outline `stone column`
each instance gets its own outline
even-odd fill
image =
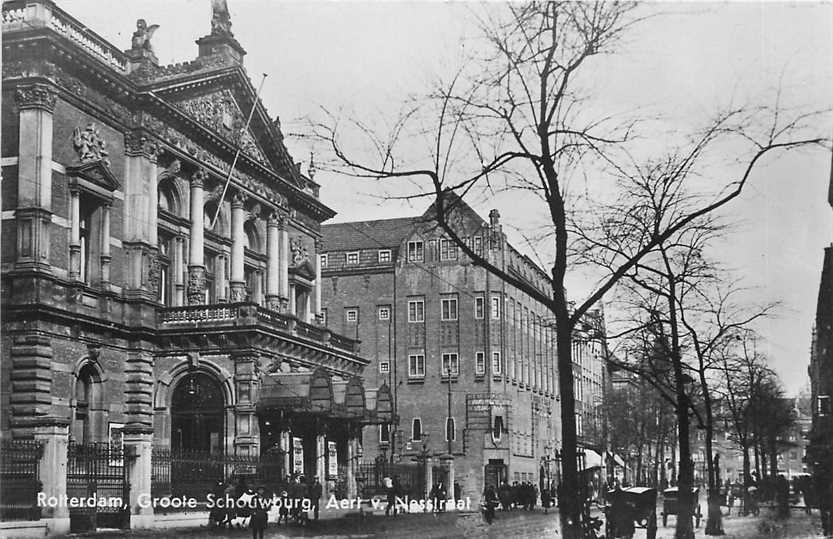
[[[185,286],[183,281],[184,269],[184,238],[178,235],[173,242],[173,276],[172,278],[174,286],[173,303],[174,306],[181,306],[185,304]]]
[[[56,100],[56,92],[52,86],[38,83],[17,88],[15,98],[19,111],[19,130],[17,192],[18,201],[15,216],[17,220],[17,258],[15,266],[19,268],[36,268],[43,271],[49,268],[49,227],[52,217],[52,163],[53,113]]]
[[[130,520],[130,529],[152,528],[154,524],[154,508],[146,503],[139,505],[139,496],[151,493],[152,453],[152,428],[149,433],[145,428],[136,429],[129,426],[124,430],[123,442],[124,446],[124,464],[127,469],[128,480],[130,485],[129,496]]]
[[[315,438],[316,448],[316,475],[324,486],[327,482],[326,455],[327,454],[326,439],[324,434],[317,433]]]
[[[67,468],[67,450],[69,434],[69,420],[65,418],[51,417],[44,417],[34,428],[34,439],[44,445],[39,467],[39,480],[42,486],[40,491],[48,498],[54,497],[59,500],[67,494],[66,484]],[[67,504],[60,503],[55,507],[41,507],[41,519],[46,522],[49,536],[68,533],[70,529],[70,518]]]
[[[355,478],[356,459],[358,459],[357,442],[355,436],[351,435],[349,436],[347,446],[347,469],[346,473],[347,491],[347,497],[352,499],[357,497],[357,488]]]
[[[280,310],[281,305],[280,300],[281,274],[280,263],[280,241],[279,218],[276,212],[272,212],[267,219],[267,275],[266,304],[269,309],[276,310]]]
[[[101,285],[104,290],[109,290],[110,278],[110,265],[111,261],[110,240],[110,219],[111,207],[110,203],[106,203],[102,207],[101,246],[100,250],[101,278]]]
[[[207,175],[201,168],[191,176],[190,183],[191,190],[190,197],[190,246],[188,272],[187,298],[189,305],[204,304],[205,280],[204,249],[204,184]]]
[[[283,457],[283,472],[284,476],[292,474],[292,455],[291,434],[289,430],[280,430],[280,445]]]
[[[80,273],[81,267],[80,223],[80,190],[76,187],[70,187],[70,240],[69,249],[70,255],[69,272],[70,280],[82,280],[83,278]]]
[[[244,209],[245,197],[238,193],[232,198],[231,209],[231,232],[232,238],[230,283],[231,297],[230,299],[232,303],[245,301],[246,291],[246,286],[244,268],[244,247],[245,235],[244,226],[245,220]]]
[[[290,294],[288,274],[289,260],[291,255],[290,251],[288,231],[288,218],[285,216],[281,216],[278,223],[279,233],[279,293],[282,311],[288,311],[293,312],[289,304],[291,298]]]

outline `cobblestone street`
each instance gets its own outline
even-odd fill
[[[423,514],[401,515],[394,518],[371,516],[365,519],[353,518],[324,519],[307,527],[289,527],[270,524],[265,537],[275,539],[287,537],[316,537],[333,539],[346,538],[378,538],[393,537],[431,539],[435,538],[514,537],[527,538],[554,537],[559,535],[557,514],[553,512],[546,514],[539,511],[530,513],[518,512],[498,513],[492,526],[486,524],[479,513],[444,514],[437,516]],[[820,538],[817,513],[811,516],[794,511],[792,518],[784,522],[773,521],[765,510],[759,517],[724,517],[725,539],[789,538],[794,539]],[[223,530],[203,528],[196,529],[101,533],[93,535],[102,538],[156,538],[168,536],[174,533],[181,539],[208,537],[215,538],[242,538],[251,537],[248,529]],[[674,539],[673,519],[667,527],[659,527],[657,539]],[[703,523],[695,533],[696,539],[706,538]],[[646,530],[638,529],[633,539],[642,539],[646,537]]]

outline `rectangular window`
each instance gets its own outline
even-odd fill
[[[422,241],[409,241],[407,245],[407,258],[409,262],[422,262],[424,258],[424,245]]]
[[[475,296],[475,305],[474,314],[476,319],[484,319],[485,302],[485,298],[481,295]]]
[[[388,360],[380,360],[379,365],[379,372],[383,374],[387,374],[390,370],[390,364]]]
[[[321,254],[319,258],[321,267],[326,268],[328,264],[328,254]]]
[[[345,310],[345,320],[350,323],[356,323],[358,320],[358,308],[349,308]]]
[[[328,318],[328,313],[326,308],[322,308],[321,313],[322,320],[322,324],[323,326],[327,326]]]
[[[391,260],[391,250],[379,250],[378,253],[378,262],[381,263],[389,263]]]
[[[486,368],[485,365],[485,352],[476,352],[475,359],[475,374],[479,376],[485,375]]]
[[[442,376],[449,376],[449,369],[451,373],[451,376],[455,376],[459,375],[459,361],[457,353],[442,353]]]
[[[409,355],[409,377],[420,378],[424,378],[425,374],[425,360],[424,355],[420,354]]]
[[[420,299],[416,300],[408,300],[408,321],[413,323],[424,322],[424,300]]]
[[[349,265],[355,265],[359,263],[359,252],[348,252],[346,256],[346,263]]]
[[[440,260],[457,260],[458,256],[458,248],[454,241],[449,239],[440,239]]]
[[[458,320],[457,299],[455,296],[454,298],[441,298],[441,319],[445,321]]]
[[[390,443],[390,424],[380,424],[379,427],[379,439],[380,443]]]
[[[482,257],[482,237],[480,236],[474,236],[473,241],[473,250],[476,255],[481,255]]]
[[[501,299],[499,295],[492,295],[491,300],[491,320],[499,320],[501,316],[501,308],[500,299]]]
[[[493,351],[492,354],[492,373],[495,375],[500,375],[502,371],[501,364],[501,355],[499,351]]]
[[[422,426],[420,418],[414,418],[412,421],[412,435],[411,437],[412,441],[421,441],[422,437]]]
[[[388,306],[382,306],[378,307],[378,316],[379,320],[389,320],[390,318],[390,307]]]
[[[825,416],[830,415],[831,411],[830,406],[830,397],[827,395],[819,395],[817,398],[817,415],[821,416]]]

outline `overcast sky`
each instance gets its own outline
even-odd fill
[[[280,116],[296,161],[308,161],[309,146],[290,136],[303,127],[302,118],[319,113],[320,108],[371,116],[394,115],[408,96],[428,89],[431,81],[456,66],[474,31],[470,4],[428,3],[281,2],[261,0],[229,0],[234,34],[248,52],[245,65],[256,87],[262,73],[269,73],[262,97],[271,114]],[[819,109],[833,105],[833,3],[652,4],[642,9],[661,14],[642,23],[627,38],[617,55],[604,59],[595,76],[601,89],[599,106],[607,110],[648,110],[664,115],[668,123],[683,130],[698,127],[720,104],[755,102],[770,96],[781,80],[785,105]],[[823,250],[833,237],[833,211],[826,203],[831,161],[829,153],[817,151],[790,154],[761,168],[746,193],[730,210],[741,224],[724,245],[725,259],[763,299],[784,301],[780,317],[764,322],[759,329],[767,340],[760,346],[770,357],[791,393],[806,383],[810,342]],[[210,31],[210,0],[107,2],[96,0],[65,0],[57,2],[82,22],[118,46],[128,48],[137,17],[161,26],[152,41],[162,64],[194,59],[197,49],[194,40]],[[322,185],[322,200],[339,212],[338,221],[393,217],[421,212],[423,207],[405,208],[395,203],[380,204],[372,185],[358,184],[347,178],[321,173],[315,177]],[[504,221],[522,227],[532,222],[527,208],[500,207]],[[583,282],[571,282],[571,294],[581,297]],[[488,200],[476,206],[484,217],[490,209]],[[833,125],[821,126],[827,134],[833,134]]]

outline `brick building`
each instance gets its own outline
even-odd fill
[[[217,480],[175,463],[175,454],[208,455],[213,463],[231,457],[247,459],[254,472],[267,449],[275,458],[274,478],[292,472],[319,476],[328,487],[355,491],[351,475],[361,430],[368,423],[389,421],[390,399],[386,387],[366,392],[360,376],[368,361],[359,355],[358,341],[332,332],[321,324],[320,223],[335,214],[318,197],[319,186],[294,163],[284,144],[279,123],[266,112],[243,68],[244,50],[233,34],[225,2],[215,2],[210,33],[199,39],[195,61],[160,67],[150,45],[154,28],[139,20],[129,48],[123,53],[49,0],[26,0],[3,4],[2,187],[2,399],[0,429],[4,441],[36,440],[44,451],[39,474],[46,495],[85,495],[92,478],[77,475],[81,456],[101,450],[114,491],[129,498],[128,513],[98,520],[99,525],[142,526],[153,520],[153,510],[137,506],[138,494],[177,494],[181,482]],[[60,507],[44,509],[42,515],[54,531],[83,526],[82,515]],[[238,147],[241,152],[226,192],[223,186]],[[250,127],[245,130],[247,114],[254,108]],[[213,473],[228,475],[228,466]]]
[[[554,323],[548,309],[524,293],[474,265],[436,225],[430,207],[423,215],[395,219],[323,225],[324,249],[322,256],[323,303],[328,325],[338,332],[359,339],[369,363],[365,377],[368,387],[391,386],[396,422],[363,433],[364,459],[383,458],[404,462],[427,457],[442,463],[437,472],[448,478],[448,454],[454,457],[453,474],[466,496],[478,497],[486,484],[495,484],[502,480],[538,483],[556,479],[560,429]],[[488,223],[461,201],[455,207],[458,235],[492,263],[547,295],[552,290],[547,274],[505,240],[497,210],[491,210]],[[597,333],[586,331],[576,345],[580,352],[575,353],[579,425],[593,422],[603,381],[598,366],[602,358],[594,343]]]
[[[808,371],[811,387],[811,428],[807,450],[807,462],[813,474],[822,499],[822,520],[824,533],[833,533],[833,505],[829,500],[833,499],[833,430],[833,406],[830,401],[833,394],[833,244],[825,248],[820,280],[814,331],[812,339],[810,365]],[[832,162],[828,202],[833,207],[833,162]]]

